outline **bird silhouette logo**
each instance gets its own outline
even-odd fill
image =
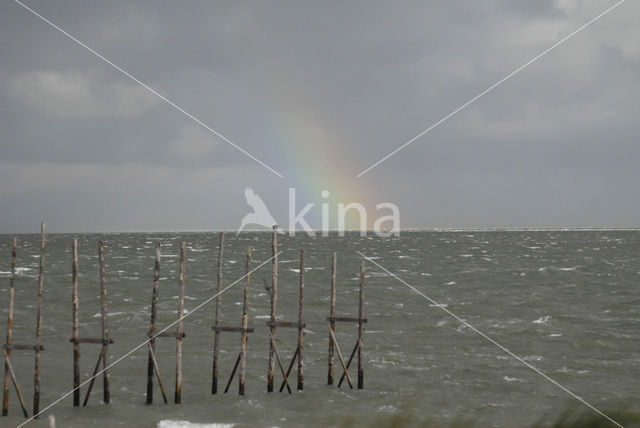
[[[263,200],[254,192],[252,188],[246,187],[244,193],[247,203],[253,210],[253,211],[244,216],[236,233],[236,237],[247,225],[259,225],[270,229],[272,228],[278,231],[278,233],[283,233],[277,225],[277,223],[269,211]]]

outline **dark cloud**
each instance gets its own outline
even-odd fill
[[[285,175],[281,180],[14,3],[7,1],[0,16],[0,190],[0,232],[33,231],[44,216],[53,230],[98,230],[234,228],[245,211],[242,189],[249,184],[274,205],[285,206],[287,186],[308,187],[307,199],[325,182],[350,184],[371,202],[392,201],[399,204],[404,227],[574,226],[636,226],[640,217],[638,121],[640,114],[640,33],[633,17],[640,12],[638,4],[629,1],[358,180],[356,174],[598,14],[615,2],[556,0],[528,2],[470,0],[459,2],[194,2],[184,3],[31,1],[27,4]],[[286,217],[286,207],[273,209],[275,217]],[[305,162],[298,158],[306,154],[316,156]],[[314,177],[300,177],[299,168]]]

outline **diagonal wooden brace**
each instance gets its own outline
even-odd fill
[[[346,365],[338,344],[334,334],[330,327],[329,329],[330,335],[335,346],[341,364],[343,369],[344,375],[345,375],[349,385],[351,389],[353,389],[353,385],[349,375],[348,369]]]
[[[287,389],[289,393],[292,393],[290,386],[288,382],[287,374],[284,369],[282,362],[274,340],[272,335],[270,333],[270,340],[273,347],[276,358],[277,361],[284,380],[283,381],[286,385]]]
[[[6,351],[5,352],[5,364],[9,372],[20,403],[23,413],[25,418],[28,418],[28,414],[24,400],[18,385],[16,377],[11,364],[10,359]]]

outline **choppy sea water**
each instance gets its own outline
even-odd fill
[[[297,307],[299,249],[306,249],[306,279],[305,390],[291,394],[266,393],[269,297],[261,281],[272,277],[269,263],[251,275],[249,325],[257,330],[248,340],[246,396],[239,398],[235,381],[229,394],[211,395],[214,301],[193,313],[188,312],[214,294],[218,233],[51,234],[47,236],[41,388],[41,409],[72,388],[71,238],[79,239],[81,337],[99,336],[100,322],[97,240],[104,240],[107,277],[111,362],[146,340],[152,287],[154,246],[158,240],[163,246],[159,303],[159,328],[173,321],[177,310],[179,243],[184,240],[187,248],[186,279],[183,405],[164,405],[156,388],[154,405],[145,405],[147,353],[145,346],[111,368],[111,405],[101,404],[101,377],[86,408],[73,408],[71,395],[45,413],[55,415],[58,427],[92,427],[131,426],[167,428],[197,423],[209,426],[365,426],[501,426],[514,427],[548,424],[568,409],[590,411],[585,406],[380,269],[367,262],[365,316],[369,319],[364,342],[365,390],[326,386],[330,268],[331,253],[338,252],[338,315],[357,316],[359,250],[605,413],[638,409],[640,354],[640,231],[604,231],[430,232],[404,232],[398,238],[361,237],[355,233],[342,237],[280,236],[278,316],[281,320],[296,321]],[[19,235],[13,343],[33,342],[39,254],[39,235]],[[229,233],[225,242],[224,286],[244,275],[244,253],[251,246],[254,267],[271,257],[270,233],[247,233],[236,237]],[[0,235],[0,328],[4,330],[7,315],[11,236]],[[175,339],[161,338],[156,349],[170,401],[173,395],[175,368]],[[14,351],[12,360],[29,408],[32,395],[33,351]],[[224,386],[238,352],[240,338],[238,333],[222,333],[220,389]],[[242,289],[241,281],[222,295],[224,323],[240,324]],[[82,380],[91,375],[99,350],[98,345],[83,344],[80,351]],[[278,329],[278,347],[287,363],[296,345],[295,329]],[[355,340],[356,326],[339,323],[337,333],[342,352],[348,354]],[[15,426],[23,420],[12,390],[9,417],[0,418],[0,426]],[[29,426],[48,426],[45,417]],[[336,374],[342,373],[336,358]]]

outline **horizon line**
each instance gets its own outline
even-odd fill
[[[408,233],[421,232],[516,232],[539,231],[640,231],[640,226],[586,226],[582,227],[566,226],[528,226],[524,227],[414,227],[400,228],[400,233],[404,232]],[[154,234],[163,233],[235,233],[238,229],[215,228],[213,229],[178,229],[156,230],[114,230],[108,231],[104,230],[76,231],[61,231],[47,232],[47,235],[62,234],[122,234],[131,233],[135,234],[150,233]],[[40,231],[35,232],[0,232],[0,235],[12,236],[13,235],[39,235]],[[376,230],[369,228],[362,229],[358,228],[349,228],[342,230],[346,233],[357,233],[363,231],[372,233]],[[273,229],[245,229],[242,233],[272,233]],[[341,231],[336,228],[326,229],[331,235]],[[312,229],[313,232],[322,237],[323,229]],[[305,229],[295,229],[296,233],[305,234]],[[279,229],[286,234],[293,229]],[[381,229],[385,232],[390,232],[392,229]]]

